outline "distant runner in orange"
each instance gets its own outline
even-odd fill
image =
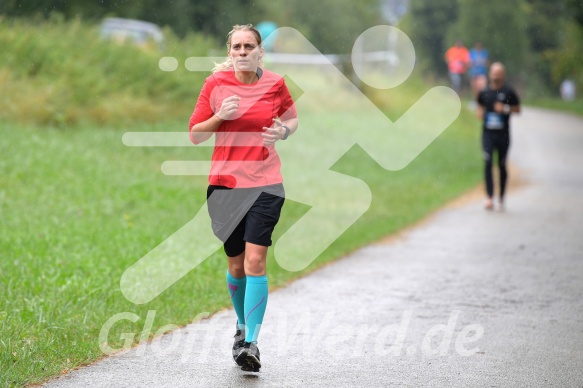
[[[446,51],[445,55],[445,59],[448,65],[448,69],[452,87],[459,95],[462,89],[462,83],[464,74],[465,74],[470,63],[470,54],[467,48],[466,48],[459,39],[455,44]]]

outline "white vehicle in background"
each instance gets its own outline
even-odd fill
[[[105,18],[101,25],[100,34],[103,39],[110,39],[120,43],[131,42],[142,48],[150,48],[155,47],[160,49],[163,47],[164,37],[161,29],[156,24],[144,21],[121,18]]]

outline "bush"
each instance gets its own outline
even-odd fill
[[[180,41],[170,30],[166,29],[166,48],[164,53],[154,49],[142,49],[130,44],[122,44],[101,40],[97,26],[85,26],[79,19],[67,22],[53,18],[49,21],[34,24],[30,21],[15,19],[0,19],[0,45],[4,54],[0,57],[0,94],[3,108],[0,112],[0,118],[20,122],[60,126],[90,123],[123,125],[128,123],[160,121],[174,115],[185,115],[192,109],[200,86],[205,75],[200,73],[190,73],[181,65],[175,72],[162,72],[157,64],[162,56],[175,56],[181,64],[189,56],[205,56],[210,49],[219,46],[213,39],[193,34]]]

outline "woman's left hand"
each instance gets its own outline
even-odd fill
[[[279,119],[275,118],[273,119],[274,123],[271,127],[263,127],[264,132],[262,135],[264,139],[263,140],[264,145],[273,145],[277,140],[281,140],[284,136],[286,131],[282,123]]]

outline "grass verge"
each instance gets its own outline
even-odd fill
[[[200,84],[204,78],[203,74],[190,72],[183,66],[184,60],[190,56],[205,56],[210,48],[218,46],[214,40],[199,34],[191,34],[181,41],[169,30],[165,31],[166,47],[163,52],[156,49],[141,49],[129,43],[121,44],[101,39],[98,27],[84,24],[79,19],[67,22],[57,19],[37,22],[17,19],[5,19],[0,16],[0,46],[2,50],[0,57],[0,119],[25,124],[65,127],[76,125],[132,125],[136,123],[167,121],[169,117],[179,117],[184,109],[192,109],[197,91],[192,90],[192,83]],[[178,64],[177,70],[170,72],[160,71],[159,61],[162,56],[176,57]]]
[[[532,106],[537,107],[548,109],[573,113],[583,117],[583,98],[579,98],[572,101],[564,101],[558,98],[549,98],[547,99],[540,99],[530,100],[526,101],[527,104]]]

